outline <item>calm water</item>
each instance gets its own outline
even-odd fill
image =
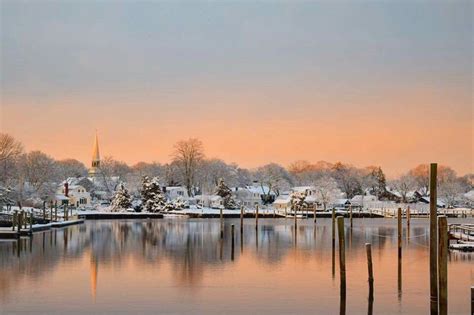
[[[141,220],[119,221],[87,221],[86,224],[34,235],[33,240],[23,239],[18,242],[0,242],[0,313],[83,314],[127,313],[140,314],[238,314],[337,314],[345,307],[347,314],[367,314],[372,306],[374,314],[427,314],[429,310],[429,292],[427,219],[413,219],[409,238],[404,230],[403,255],[400,270],[397,255],[396,221],[391,219],[355,219],[352,233],[346,231],[347,296],[345,301],[340,299],[337,248],[333,257],[331,241],[331,225],[329,219],[319,219],[316,229],[310,220],[300,220],[295,234],[292,219],[260,220],[257,235],[253,220],[245,220],[243,238],[240,237],[239,220],[225,220],[225,240],[220,240],[218,220]],[[449,289],[448,294],[450,314],[470,314],[470,286],[474,284],[473,263],[474,254],[451,252],[449,259]],[[369,305],[365,242],[371,242],[373,247],[375,289],[373,305]],[[236,224],[234,256],[230,234],[230,224]],[[463,221],[473,223],[472,218]]]

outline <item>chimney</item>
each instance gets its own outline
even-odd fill
[[[64,194],[67,198],[68,196],[69,190],[69,186],[67,181],[64,185]]]

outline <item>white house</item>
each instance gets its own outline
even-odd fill
[[[291,199],[289,195],[279,195],[273,203],[275,210],[280,211],[284,211],[285,213],[290,210],[291,210]]]
[[[372,202],[377,201],[377,197],[373,195],[355,195],[350,201],[352,205],[357,206],[363,207],[365,202]]]
[[[294,193],[302,193],[306,195],[305,200],[306,203],[310,206],[315,205],[313,204],[317,203],[316,192],[316,187],[314,186],[297,186],[292,188],[291,187],[291,192]]]
[[[78,207],[89,206],[91,202],[91,198],[90,193],[86,191],[84,187],[80,185],[70,185],[66,183],[60,187],[56,192],[56,201],[62,205],[67,203],[72,206]]]
[[[186,188],[181,186],[169,186],[164,188],[166,196],[169,200],[173,201],[179,198],[183,200],[187,200],[189,197]]]
[[[248,207],[253,207],[256,205],[262,205],[264,196],[270,196],[270,199],[275,199],[276,196],[274,192],[270,191],[269,187],[265,186],[262,187],[259,183],[254,183],[253,185],[244,187],[237,187],[232,190],[236,200],[240,201],[241,205]]]

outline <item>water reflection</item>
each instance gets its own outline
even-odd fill
[[[346,250],[347,292],[335,283],[336,255],[330,220],[319,219],[316,225],[309,219],[299,221],[295,228],[293,220],[260,220],[258,231],[255,225],[247,221],[241,233],[232,233],[231,223],[240,229],[240,220],[225,220],[224,237],[220,237],[220,220],[167,220],[89,221],[82,225],[36,234],[31,238],[22,238],[15,242],[0,242],[0,299],[5,307],[12,309],[18,293],[29,296],[31,290],[41,295],[46,284],[50,290],[64,290],[59,280],[71,276],[71,267],[79,273],[86,268],[89,300],[83,299],[77,302],[87,311],[101,301],[98,296],[119,305],[133,301],[133,296],[115,302],[113,293],[129,285],[137,285],[145,296],[162,295],[161,303],[169,302],[170,312],[187,312],[170,297],[181,292],[182,288],[195,289],[197,296],[204,299],[219,295],[238,309],[243,302],[254,306],[257,313],[266,313],[266,302],[284,313],[309,313],[318,310],[324,313],[336,313],[339,299],[339,314],[396,312],[400,310],[391,308],[398,299],[404,310],[410,310],[414,313],[426,312],[429,307],[406,297],[410,290],[419,295],[421,291],[429,298],[427,285],[417,278],[427,276],[427,225],[412,224],[410,243],[406,242],[403,257],[397,251],[397,230],[393,222],[376,220],[354,221],[354,228],[345,230],[349,245]],[[469,283],[463,283],[462,272],[472,272],[472,254],[451,252],[449,256],[451,289],[458,285],[468,287]],[[381,287],[377,287],[377,302],[374,304],[374,288],[370,286],[367,300],[367,269],[365,251],[365,242],[373,244],[375,279],[385,279]],[[188,297],[187,303],[200,308],[196,313],[221,313],[218,308],[208,309]],[[77,277],[67,285],[74,287],[83,282],[83,278]],[[405,301],[401,301],[403,275],[405,277],[404,288]],[[469,307],[460,302],[457,309],[466,311]],[[284,312],[287,303],[295,307]],[[240,243],[240,251],[235,249],[235,242]],[[150,310],[156,304],[149,302]],[[211,291],[215,286],[219,291]],[[149,277],[156,280],[148,282]],[[40,296],[47,300],[48,296]]]

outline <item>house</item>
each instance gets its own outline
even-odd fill
[[[377,197],[373,195],[355,195],[350,201],[352,205],[362,207],[364,206],[364,203],[377,201]]]
[[[169,200],[173,201],[178,199],[179,198],[183,200],[187,200],[189,197],[186,188],[181,186],[167,186],[169,187],[164,187],[163,189],[168,200]]]
[[[263,186],[257,183],[252,183],[254,184],[249,186],[243,187],[237,187],[232,190],[234,196],[236,200],[240,202],[240,204],[246,207],[255,207],[255,205],[263,205],[266,196],[268,199],[266,203],[270,203],[274,201],[277,195],[266,186]]]
[[[314,186],[297,186],[292,188],[291,189],[291,193],[301,193],[306,195],[305,200],[309,207],[311,207],[316,204],[317,204],[316,191],[316,187]]]
[[[193,198],[197,205],[202,207],[209,208],[219,208],[223,206],[223,198],[217,195],[197,195]]]
[[[224,206],[223,198],[220,196],[216,195],[212,195],[210,199],[210,207],[213,208],[218,209]]]
[[[348,199],[337,199],[332,203],[332,207],[336,208],[338,210],[347,210],[351,205],[351,201]]]
[[[91,202],[91,198],[90,194],[83,186],[79,185],[70,185],[66,182],[60,186],[56,192],[56,201],[61,205],[67,204],[72,206],[79,207],[89,206]]]
[[[291,208],[291,199],[289,195],[279,195],[273,203],[275,210],[284,211],[289,211]]]
[[[430,202],[430,196],[424,196],[419,199],[419,202],[427,204],[431,203]],[[439,198],[437,198],[437,207],[440,208],[445,208],[446,206],[446,204]]]

